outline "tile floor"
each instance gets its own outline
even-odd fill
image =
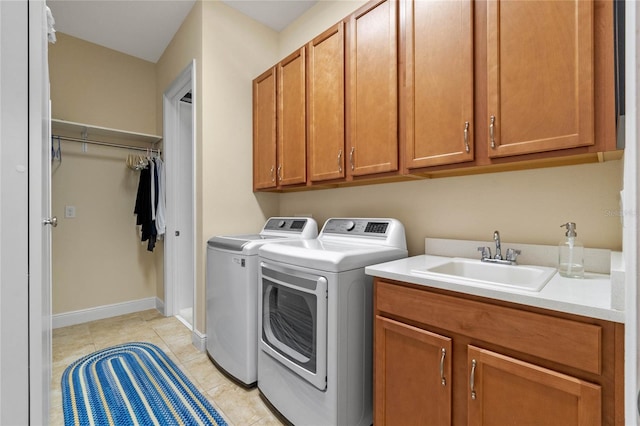
[[[278,425],[282,424],[263,403],[256,388],[248,391],[236,385],[216,369],[205,353],[200,352],[191,344],[191,333],[180,321],[173,317],[165,317],[155,310],[150,310],[63,328],[53,329],[53,377],[51,385],[51,398],[50,425],[55,426],[64,424],[61,396],[61,377],[66,367],[77,359],[85,355],[110,346],[135,341],[145,341],[160,347],[182,370],[214,406],[230,425]]]

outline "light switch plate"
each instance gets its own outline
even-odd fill
[[[76,207],[74,206],[65,206],[65,218],[75,218],[76,216]]]

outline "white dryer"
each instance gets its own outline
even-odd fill
[[[229,236],[217,236],[208,240],[206,278],[206,314],[207,352],[212,361],[223,371],[240,383],[248,387],[255,385],[257,379],[258,275],[258,249],[265,244],[312,238],[317,237],[318,229],[315,219],[296,217],[273,217],[268,220],[260,233]]]
[[[259,249],[260,263],[259,345],[258,358],[258,387],[263,397],[290,422],[297,425],[372,425],[372,277],[366,275],[364,270],[366,266],[407,257],[404,227],[396,219],[333,218],[327,220],[317,239],[263,246]]]

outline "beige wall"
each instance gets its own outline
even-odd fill
[[[53,314],[57,314],[155,296],[156,275],[154,265],[154,253],[146,251],[146,246],[140,243],[133,213],[135,202],[139,173],[125,167],[126,150],[88,145],[88,152],[82,153],[80,144],[62,141],[62,162],[56,161],[52,162],[52,204],[53,214],[58,217],[58,226],[53,233],[52,253],[53,267]],[[65,205],[76,206],[76,218],[64,218]]]
[[[50,62],[54,118],[147,133],[162,133],[162,94],[192,59],[196,60],[196,219],[196,296],[199,302],[196,308],[196,328],[204,332],[205,268],[206,241],[213,235],[240,233],[259,229],[268,216],[278,215],[278,194],[252,194],[252,79],[275,62],[278,56],[278,34],[217,1],[197,2],[157,64],[143,62],[149,72],[141,74],[128,60],[134,58],[61,34],[59,43],[52,50]],[[69,273],[55,275],[54,300],[68,300],[68,304],[56,305],[54,314],[140,298],[139,293],[129,288],[118,288],[117,297],[102,297],[102,292],[76,292],[85,281],[80,277],[100,273],[100,263],[122,264],[122,271],[137,280],[139,286],[145,289],[143,297],[154,296],[164,299],[162,272],[162,242],[150,256],[134,241],[133,248],[141,252],[132,259],[142,256],[144,263],[126,264],[117,260],[123,249],[96,257],[85,247],[83,258],[66,256],[79,237],[68,234],[69,223],[77,223],[82,211],[80,204],[96,202],[62,175],[78,175],[76,168],[91,164],[106,181],[119,182],[123,179],[132,179],[122,161],[107,160],[103,154],[96,155],[95,164],[111,164],[112,169],[102,169],[80,156],[75,166],[65,163],[54,175],[54,204],[57,210],[73,201],[78,207],[79,218],[74,222],[65,222],[66,230],[54,245],[55,269]],[[127,96],[134,96],[142,90],[144,94],[144,105],[138,105],[134,112],[118,103]],[[106,232],[100,237],[107,241],[105,247],[118,240],[125,246],[131,243],[120,234]],[[124,202],[123,209],[132,221],[131,206]],[[75,274],[78,264],[90,265],[80,274]],[[59,283],[73,281],[65,292]],[[90,58],[92,63],[89,67],[83,65],[83,58]],[[94,216],[94,211],[89,219],[99,222],[105,219]],[[74,82],[82,82],[79,92],[75,90]],[[108,289],[109,285],[99,279],[101,288]],[[114,276],[107,274],[105,281],[110,282]],[[130,195],[121,194],[121,199],[127,199]]]
[[[60,33],[56,44],[49,45],[49,57],[52,109],[52,118],[141,133],[156,134],[156,111],[155,107],[156,83],[155,64]]]
[[[503,241],[536,244],[557,244],[565,234],[560,225],[568,221],[576,222],[579,236],[586,246],[622,250],[622,231],[620,221],[616,215],[619,210],[619,193],[622,183],[622,160],[603,163],[436,179],[286,194],[281,195],[281,214],[312,213],[318,224],[333,216],[395,217],[403,223],[407,231],[406,235],[410,256],[424,253],[424,237],[482,240],[491,241],[494,230],[499,230]]]
[[[327,29],[349,15],[368,1],[366,0],[324,0],[319,2],[286,28],[279,35],[279,52],[278,61],[302,46]]]
[[[196,296],[197,304],[197,329],[204,331],[205,288],[204,284],[206,243],[211,236],[255,232],[263,226],[265,219],[278,213],[278,194],[253,194],[252,189],[252,79],[273,64],[277,57],[277,34],[220,2],[207,0],[203,4],[203,65],[202,108],[204,118],[201,123],[203,139],[201,155],[199,159],[202,172],[202,204],[201,215],[202,231],[197,247],[198,262]]]
[[[202,88],[204,114],[207,118],[201,123],[204,140],[201,162],[203,173],[203,239],[223,233],[244,233],[252,229],[259,230],[267,217],[278,213],[278,194],[254,194],[252,190],[252,80],[274,63],[277,53],[277,34],[220,2],[206,0],[203,14],[204,28],[203,39],[205,71],[207,75]]]
[[[195,118],[196,122],[195,137],[196,141],[195,152],[196,159],[201,157],[202,128],[199,124],[202,120],[202,100],[201,91],[203,74],[202,69],[202,3],[196,2],[156,65],[157,83],[156,101],[155,106],[159,133],[163,135],[163,94],[183,70],[194,60],[196,77],[195,88]],[[156,260],[157,281],[156,292],[157,297],[164,301],[164,256],[158,256]],[[197,163],[196,168],[196,194],[202,194],[202,173],[201,168]],[[195,201],[195,211],[200,213],[202,206],[201,198],[197,197]],[[195,225],[197,235],[201,233],[200,215],[198,216]],[[164,255],[164,244],[162,243],[158,249]]]
[[[252,194],[252,79],[273,63],[277,57],[277,34],[218,1],[198,2],[157,64],[158,84],[158,116],[161,121],[161,95],[192,57],[196,58],[196,132],[196,310],[195,327],[205,333],[205,284],[206,242],[211,236],[244,233],[260,229],[266,218],[278,213],[278,196],[274,194]],[[161,280],[159,276],[158,296],[163,298]]]
[[[88,145],[85,154],[81,150],[81,145],[73,142],[62,142],[62,162],[56,161],[52,164],[52,213],[59,218],[59,225],[53,233],[53,313],[56,314],[155,296],[156,276],[154,260],[157,253],[149,253],[139,241],[133,212],[139,174],[126,167],[125,160],[129,152],[125,150]],[[155,64],[59,33],[58,42],[50,47],[49,56],[52,109],[53,118],[142,133],[154,134],[156,130],[155,102]],[[64,218],[64,205],[76,206],[76,218]],[[131,141],[121,140],[115,142],[126,143]]]
[[[202,84],[202,2],[196,2],[191,10],[156,64],[156,75],[155,110],[157,126],[156,131],[161,135],[163,131],[163,108],[162,101],[164,92],[181,72],[195,59],[196,63],[196,89],[199,90]],[[196,96],[197,123],[201,123],[201,99]],[[201,141],[201,132],[198,125],[196,140]]]

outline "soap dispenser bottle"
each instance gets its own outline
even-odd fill
[[[559,271],[560,275],[570,278],[584,278],[584,247],[581,242],[577,240],[576,224],[572,222],[568,222],[560,226],[566,228],[565,239],[559,243]]]

